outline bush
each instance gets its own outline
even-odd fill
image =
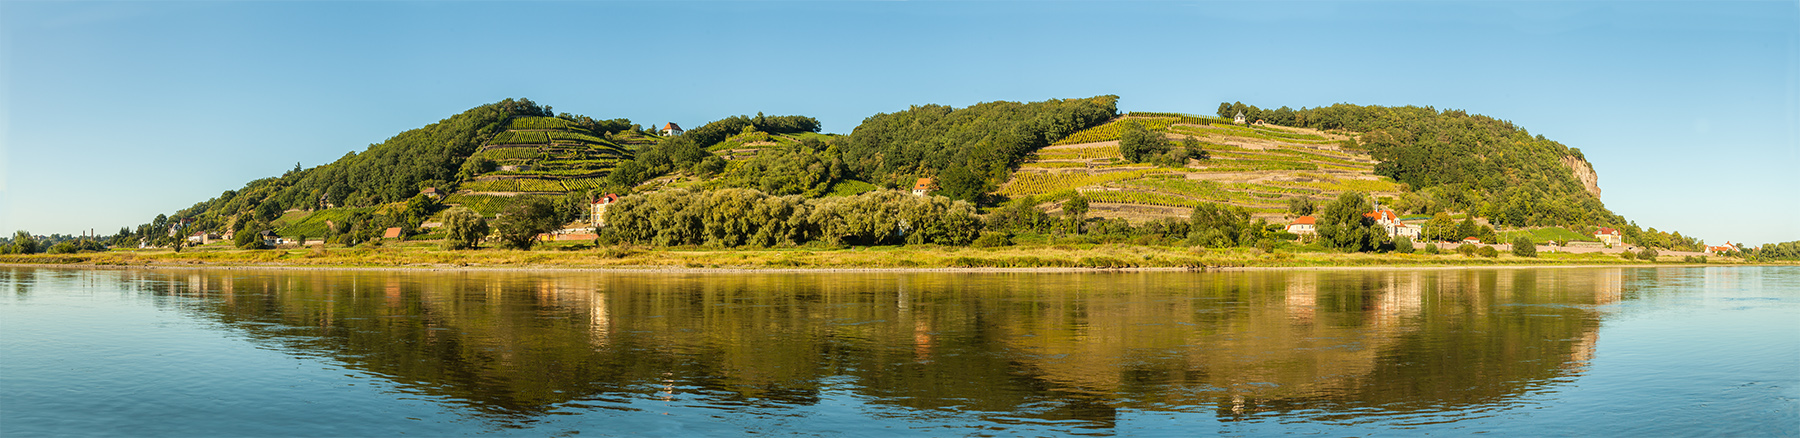
[[[1620,257],[1625,260],[1633,260],[1636,258],[1636,254],[1628,250],[1621,252]]]
[[[1491,246],[1480,246],[1476,251],[1477,254],[1483,257],[1494,258],[1498,256],[1499,252]]]
[[[1424,248],[1424,253],[1433,255],[1438,254],[1441,252],[1439,248],[1436,243],[1427,243]]]
[[[1006,246],[1012,245],[1010,237],[1006,232],[982,232],[980,236],[971,244],[976,247],[986,248]]]
[[[525,201],[512,204],[496,219],[493,229],[506,247],[528,251],[536,242],[538,234],[554,231],[561,223],[556,216],[553,206],[541,199],[531,197]]]
[[[1396,236],[1394,240],[1395,251],[1399,253],[1408,254],[1413,253],[1415,249],[1411,240],[1411,239],[1405,236]]]
[[[1686,263],[1696,263],[1703,264],[1707,263],[1707,256],[1686,256],[1682,259]]]
[[[488,223],[472,210],[466,208],[458,207],[446,212],[443,226],[446,232],[446,237],[443,242],[444,248],[450,250],[470,249],[478,247],[481,240],[487,236],[490,231]]]
[[[1659,254],[1653,249],[1649,248],[1645,248],[1643,251],[1639,252],[1638,257],[1640,260],[1644,260],[1648,261],[1655,262]]]
[[[1473,257],[1477,250],[1477,246],[1470,244],[1465,243],[1459,246],[1456,250],[1456,252],[1462,255],[1469,257]]]
[[[1513,241],[1512,253],[1516,256],[1523,257],[1537,257],[1537,253],[1534,242],[1528,237],[1524,236],[1520,236]]]

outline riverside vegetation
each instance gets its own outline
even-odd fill
[[[1629,263],[1635,259],[1537,252],[1533,244],[1587,240],[1600,227],[1619,229],[1630,246],[1695,251],[1703,242],[1678,233],[1644,229],[1603,208],[1582,153],[1498,119],[1434,108],[1358,106],[1266,110],[1238,103],[1221,104],[1217,116],[1118,112],[1116,95],[1026,103],[990,102],[963,108],[927,105],[871,116],[847,135],[822,134],[817,120],[803,116],[732,116],[668,137],[625,119],[602,120],[564,113],[522,98],[485,105],[394,137],[326,164],[265,178],[111,236],[70,239],[48,247],[24,231],[0,242],[6,262],[319,264],[338,265],[498,265],[748,267],[1137,267]],[[1391,239],[1363,214],[1378,206],[1425,219],[1425,240],[1511,242],[1521,249],[1487,257],[1439,254],[1435,242],[1416,254],[1409,239]],[[539,243],[557,229],[591,227],[591,203],[609,193],[621,195],[591,240]],[[1799,242],[1733,249],[1722,261],[1800,260]],[[1294,216],[1318,215],[1317,237],[1289,234],[1283,225]],[[929,197],[904,193],[924,177],[932,180]],[[1257,122],[1237,125],[1229,117],[1239,114]]]

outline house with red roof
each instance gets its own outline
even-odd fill
[[[669,122],[659,131],[665,136],[680,135],[685,131],[673,122]]]
[[[1315,218],[1311,216],[1301,216],[1289,224],[1286,228],[1287,232],[1301,235],[1316,234],[1315,222]]]
[[[597,228],[605,226],[605,214],[609,206],[620,199],[619,195],[608,193],[592,202],[590,206],[591,208],[591,216],[590,223]]]
[[[1606,245],[1611,246],[1617,246],[1622,244],[1622,233],[1618,230],[1601,226],[1594,235],[1597,240]]]
[[[933,178],[919,178],[916,183],[912,191],[913,196],[927,196],[930,192],[938,190],[938,188]]]
[[[1404,236],[1414,239],[1418,239],[1421,234],[1422,228],[1416,225],[1403,224],[1395,211],[1388,209],[1378,209],[1363,215],[1363,216],[1371,219],[1385,231],[1389,237]]]
[[[1724,246],[1705,246],[1703,252],[1709,255],[1721,255],[1732,251],[1736,251],[1737,249],[1735,245],[1728,241]]]

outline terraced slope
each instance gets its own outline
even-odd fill
[[[1091,199],[1091,215],[1139,220],[1187,216],[1194,205],[1202,202],[1241,206],[1262,217],[1281,217],[1290,198],[1305,197],[1321,202],[1349,190],[1369,192],[1379,196],[1397,196],[1403,188],[1390,179],[1373,174],[1376,161],[1361,151],[1341,148],[1346,136],[1313,130],[1272,126],[1239,126],[1222,119],[1176,115],[1150,115],[1132,114],[1072,135],[1063,141],[1039,150],[1020,166],[1012,180],[1001,186],[997,193],[1009,197],[1050,195],[1051,200],[1079,192]],[[1211,158],[1190,161],[1183,167],[1157,167],[1151,164],[1126,162],[1120,152],[1118,139],[1125,123],[1138,123],[1173,140],[1198,139]]]
[[[588,190],[599,186],[619,160],[628,159],[635,148],[654,140],[646,137],[606,137],[576,126],[565,120],[551,117],[515,117],[507,122],[506,130],[479,148],[470,159],[485,159],[494,162],[494,170],[475,176],[461,185],[463,194],[549,194]]]

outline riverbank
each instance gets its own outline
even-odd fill
[[[1282,252],[1266,253],[1252,248],[1210,249],[1110,244],[1013,246],[998,248],[943,247],[930,245],[834,248],[731,249],[555,246],[533,251],[501,250],[445,251],[430,245],[414,243],[378,247],[239,250],[220,247],[183,250],[119,250],[95,253],[14,255],[0,256],[0,264],[114,267],[233,267],[302,269],[325,268],[430,270],[550,270],[683,273],[694,272],[848,272],[889,271],[1010,272],[1169,271],[1272,269],[1348,269],[1609,266],[1669,266],[1694,264],[1681,257],[1665,256],[1656,261],[1627,260],[1604,254],[1546,253],[1536,257],[1519,257],[1508,254],[1491,257],[1437,254]],[[1740,259],[1711,258],[1703,265],[1748,265]]]

